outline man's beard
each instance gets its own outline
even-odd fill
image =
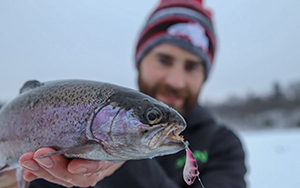
[[[138,83],[139,89],[141,92],[146,94],[154,98],[156,98],[157,94],[160,93],[167,94],[171,94],[175,96],[180,97],[184,99],[184,101],[183,105],[179,107],[172,104],[166,104],[172,107],[176,110],[184,117],[186,117],[187,113],[192,110],[192,108],[197,104],[198,96],[199,92],[195,95],[192,94],[189,90],[185,89],[180,90],[174,89],[167,85],[162,83],[158,83],[152,87],[150,86],[142,79],[140,73],[138,76]]]

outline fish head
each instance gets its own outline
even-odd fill
[[[184,119],[176,110],[161,102],[147,95],[133,91],[128,93],[119,93],[110,97],[109,104],[101,108],[94,119],[91,130],[95,138],[102,143],[108,154],[117,157],[115,158],[134,159],[153,158],[153,157],[176,153],[177,152],[185,148],[183,137],[179,134],[186,128],[186,123]]]
[[[138,117],[141,125],[135,129],[139,131],[140,141],[139,143],[143,153],[150,154],[157,156],[175,153],[185,148],[183,137],[180,133],[186,128],[186,123],[182,116],[175,110],[159,101],[155,104],[152,100],[152,104],[145,108],[145,112],[140,112],[137,117]]]

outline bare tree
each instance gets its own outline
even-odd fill
[[[277,81],[273,83],[273,90],[271,95],[271,99],[276,100],[274,101],[279,101],[284,99],[285,97],[285,95],[279,82]]]
[[[292,83],[291,83],[288,88],[289,94],[290,92],[291,98],[294,100],[298,100],[299,102],[300,98],[300,81]]]

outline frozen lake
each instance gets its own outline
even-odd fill
[[[300,145],[300,129],[294,128],[296,129],[286,129],[262,130],[242,132],[238,133],[243,143],[246,154],[246,161],[248,169],[246,180],[248,184],[248,188],[300,188]]]

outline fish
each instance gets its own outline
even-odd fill
[[[87,80],[75,80],[61,80],[42,82],[35,80],[27,81],[20,90],[20,94],[0,109],[0,172],[16,169],[20,188],[26,187],[26,183],[22,176],[22,169],[18,163],[20,156],[27,152],[33,152],[42,147],[50,147],[57,151],[39,158],[60,154],[68,158],[79,158],[93,160],[104,160],[116,162],[150,158],[177,153],[185,148],[185,141],[180,133],[187,127],[184,119],[176,110],[160,101],[133,89],[120,86],[109,83]]]
[[[200,178],[200,171],[199,173],[197,162],[192,152],[189,148],[187,143],[183,143],[185,144],[186,158],[186,160],[183,171],[183,178],[187,185],[192,185],[197,177],[202,187],[203,188],[205,188]]]

